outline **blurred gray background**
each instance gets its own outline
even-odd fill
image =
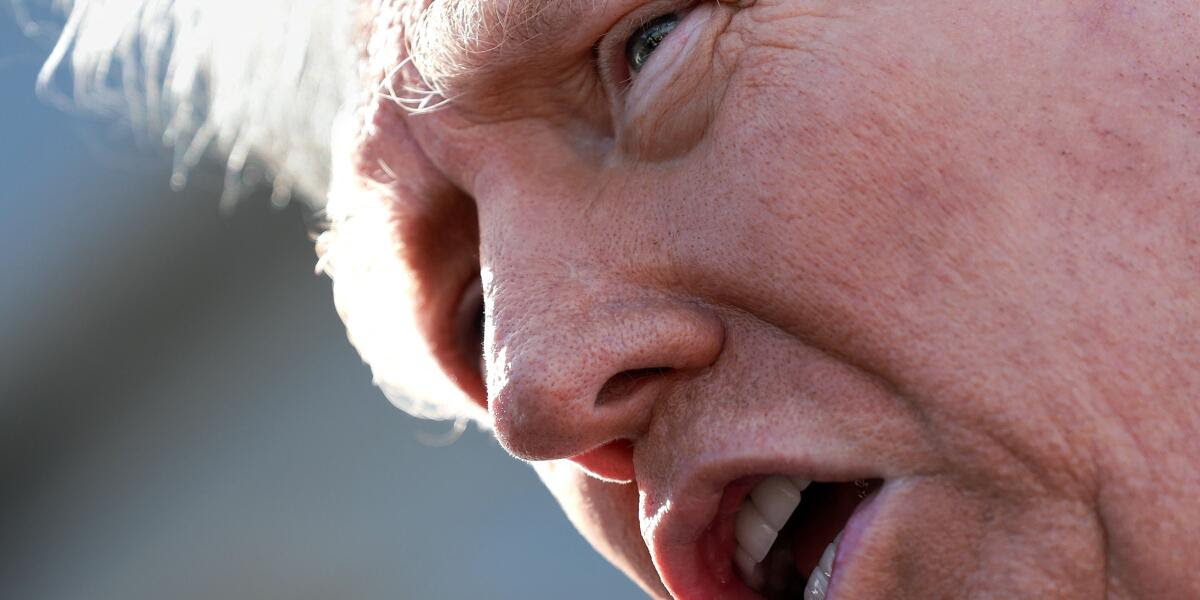
[[[579,538],[529,468],[507,457],[487,435],[472,430],[445,448],[427,443],[449,427],[408,418],[385,401],[347,341],[331,305],[329,281],[313,274],[314,257],[304,210],[297,205],[272,210],[265,196],[246,197],[231,216],[218,214],[219,177],[197,176],[181,194],[169,190],[170,166],[161,147],[133,145],[117,125],[66,115],[34,98],[34,74],[48,51],[48,34],[22,35],[7,4],[0,9],[0,494],[0,600],[24,599],[522,598],[638,598],[639,593]]]

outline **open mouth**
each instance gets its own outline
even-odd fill
[[[709,556],[715,558],[723,556],[732,561],[733,570],[746,586],[767,600],[802,598],[813,600],[825,600],[833,576],[835,559],[842,532],[857,507],[883,485],[878,479],[843,482],[811,482],[793,476],[771,475],[743,478],[727,486],[721,508],[708,533]]]

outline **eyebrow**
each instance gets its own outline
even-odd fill
[[[484,79],[486,74],[503,68],[536,50],[553,46],[590,15],[604,8],[610,0],[433,0],[424,10],[409,37],[410,58],[425,82],[441,95],[448,98],[463,86],[467,77]]]

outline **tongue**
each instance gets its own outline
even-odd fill
[[[788,524],[792,531],[792,547],[795,566],[802,577],[807,577],[817,565],[824,550],[831,543],[846,524],[856,507],[872,488],[877,486],[877,482],[863,483],[846,483],[814,484],[804,492],[800,509]]]

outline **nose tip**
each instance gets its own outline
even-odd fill
[[[572,459],[592,473],[608,479],[625,480],[632,478],[630,443],[635,444],[648,426],[657,400],[716,361],[724,341],[724,326],[713,313],[692,304],[654,303],[619,303],[574,314],[550,312],[524,320],[520,328],[505,334],[497,330],[489,371],[489,404],[498,440],[512,455],[528,460]]]

